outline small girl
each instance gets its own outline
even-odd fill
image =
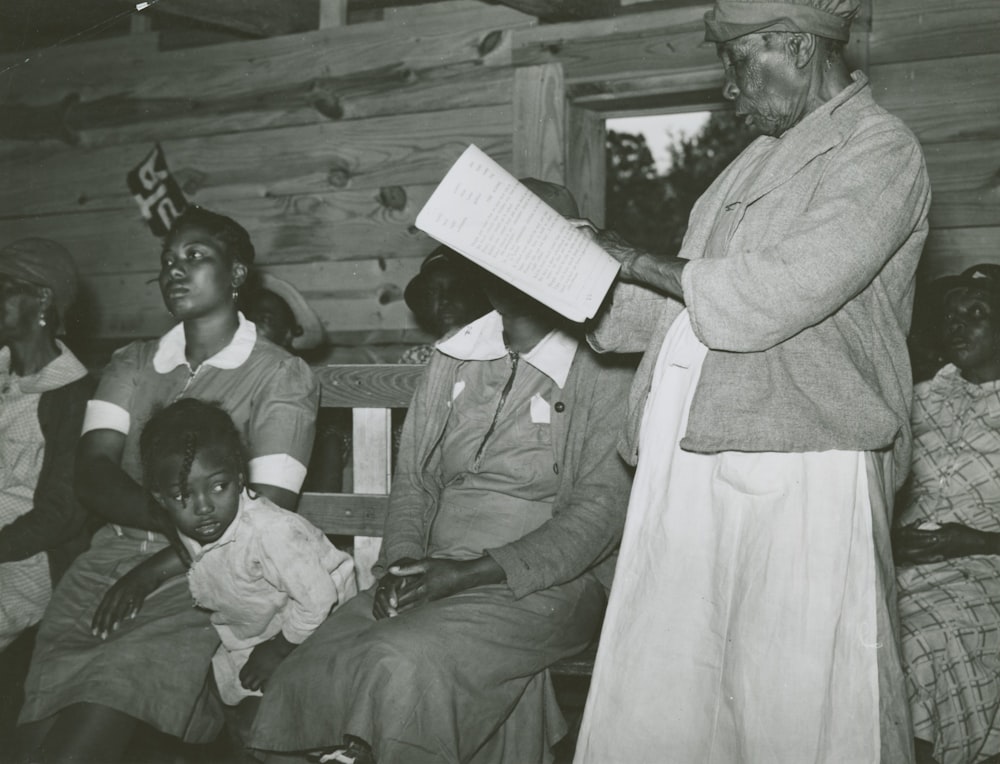
[[[197,606],[209,611],[222,643],[213,657],[213,670],[222,701],[233,706],[250,695],[258,695],[279,663],[323,622],[333,607],[356,594],[352,557],[333,546],[320,530],[301,517],[247,491],[246,456],[241,438],[229,415],[217,405],[185,397],[154,414],[141,434],[140,447],[145,483],[158,503],[168,514],[190,559],[188,585]],[[144,599],[169,579],[184,572],[184,562],[177,550],[167,547],[133,569],[111,587],[98,608],[92,623],[94,634],[102,637],[138,613]]]

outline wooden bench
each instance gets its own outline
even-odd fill
[[[303,493],[298,511],[327,534],[355,537],[354,551],[360,588],[367,588],[373,581],[369,570],[377,558],[387,509],[391,479],[392,433],[391,410],[408,408],[414,391],[425,367],[412,365],[374,365],[342,365],[313,367],[321,385],[321,405],[325,408],[350,408],[353,415],[353,440],[352,445],[354,493]],[[581,654],[558,662],[550,669],[556,677],[590,677],[596,645]]]

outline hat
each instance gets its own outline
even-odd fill
[[[318,346],[325,340],[325,333],[321,320],[302,295],[293,285],[282,279],[259,270],[261,288],[274,293],[286,303],[291,311],[297,324],[303,329],[302,334],[292,339],[292,347],[297,350],[309,350]]]
[[[752,33],[766,31],[780,31],[803,32],[846,42],[850,35],[850,25],[859,8],[859,0],[716,0],[714,7],[704,14],[705,41],[721,43]]]
[[[0,274],[52,290],[54,307],[63,319],[77,296],[78,276],[76,266],[68,251],[61,245],[51,240],[40,238],[25,238],[9,244],[0,251]]]
[[[989,294],[993,297],[1000,297],[1000,265],[986,263],[973,266],[956,275],[946,276],[936,280],[933,284],[938,295],[942,300],[951,292],[959,288],[980,290]]]
[[[564,217],[573,218],[579,218],[579,211],[576,200],[568,189],[561,185],[555,183],[544,181],[531,177],[520,178],[520,182]]]
[[[404,301],[412,312],[419,313],[422,309],[421,301],[427,288],[427,277],[436,269],[449,267],[461,269],[468,268],[469,264],[461,255],[445,245],[440,245],[427,255],[421,264],[418,274],[409,281],[404,290]]]

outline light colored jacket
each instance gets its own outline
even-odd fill
[[[621,538],[630,487],[629,470],[616,452],[617,434],[623,417],[632,368],[615,359],[601,359],[582,344],[577,351],[559,401],[553,406],[552,431],[553,464],[560,479],[552,510],[552,518],[517,541],[486,551],[506,572],[507,584],[517,598],[574,579],[592,568],[605,587],[609,587],[615,561],[612,554]],[[448,417],[451,395],[459,368],[466,363],[436,351],[414,395],[403,428],[380,559],[373,570],[377,578],[385,574],[387,565],[401,558],[423,558],[443,485],[440,473],[441,456],[439,446]]]
[[[695,452],[746,451],[795,452],[834,450],[876,450],[892,446],[899,480],[907,474],[910,448],[909,423],[912,383],[905,341],[911,318],[915,271],[927,233],[930,187],[920,146],[905,125],[875,104],[865,75],[854,73],[854,83],[779,138],[759,137],[727,168],[695,204],[680,256],[689,260],[682,277],[685,299],[696,335],[709,349],[691,408],[682,447]],[[608,312],[598,317],[588,340],[598,351],[646,351],[632,389],[627,431],[620,445],[624,457],[635,464],[641,415],[662,341],[682,304],[636,285],[617,284]]]

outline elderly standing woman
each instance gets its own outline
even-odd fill
[[[52,593],[52,585],[74,556],[86,546],[86,514],[71,490],[75,454],[86,403],[94,387],[84,367],[56,335],[77,291],[77,271],[71,255],[60,244],[43,238],[17,240],[0,250],[0,419],[4,442],[0,450],[0,652],[23,631],[39,622]]]
[[[893,540],[899,589],[903,664],[912,715],[918,764],[969,764],[1000,759],[1000,529],[1000,319],[1000,265],[982,264],[932,284],[943,302],[935,314],[946,364],[933,378],[916,386],[912,419],[914,449],[911,474]]]
[[[912,741],[892,620],[896,611],[888,529],[893,495],[908,470],[911,385],[906,343],[916,266],[926,236],[930,191],[920,146],[905,125],[875,104],[865,74],[849,71],[842,54],[857,7],[856,0],[719,0],[705,16],[706,40],[715,43],[725,71],[724,97],[762,134],[725,170],[695,205],[679,257],[662,258],[634,249],[610,232],[598,239],[623,265],[611,306],[593,329],[598,349],[647,350],[635,382],[624,453],[638,464],[622,546],[577,751],[577,763],[636,762],[899,763],[912,759]]]

